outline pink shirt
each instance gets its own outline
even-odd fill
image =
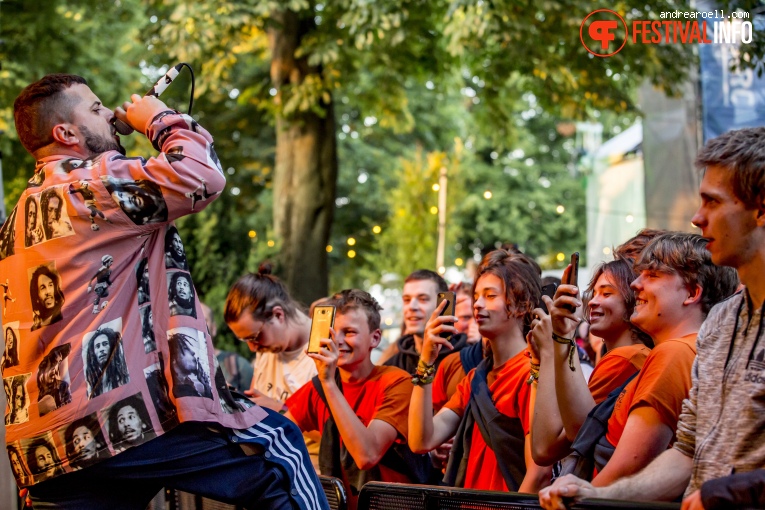
[[[188,116],[167,112],[156,116],[146,136],[163,151],[155,159],[127,158],[112,150],[85,161],[63,157],[48,157],[38,162],[34,176],[0,233],[0,281],[2,288],[3,380],[9,402],[5,417],[8,453],[19,485],[30,485],[94,463],[158,436],[184,421],[215,422],[229,428],[247,428],[267,416],[258,406],[245,409],[220,397],[231,397],[216,381],[218,366],[186,262],[184,249],[172,220],[201,210],[224,190],[225,179],[212,146],[212,136]]]

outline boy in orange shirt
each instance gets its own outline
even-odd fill
[[[286,402],[288,409],[287,415],[305,432],[317,431],[322,435],[319,461],[322,474],[340,477],[346,486],[350,508],[355,509],[359,490],[366,481],[379,481],[409,483],[423,483],[429,473],[429,460],[426,455],[413,455],[406,445],[408,408],[412,389],[411,376],[401,369],[390,366],[375,366],[371,360],[371,352],[381,340],[379,305],[367,292],[351,289],[335,294],[326,304],[336,306],[335,326],[330,330],[331,338],[322,340],[320,352],[307,354],[316,361],[318,375],[292,395]]]
[[[597,444],[594,458],[597,473],[592,480],[592,486],[603,487],[639,471],[671,445],[680,411],[691,385],[691,368],[696,352],[696,335],[711,307],[734,293],[739,282],[734,269],[714,265],[705,246],[707,241],[695,234],[671,232],[657,237],[645,248],[635,265],[638,276],[631,286],[635,292],[636,303],[631,322],[650,335],[655,345],[637,377],[630,381],[619,396],[607,425],[606,433]],[[576,319],[573,314],[561,309],[562,304],[578,305],[575,288],[563,288],[556,298],[551,311],[554,333],[569,330]],[[577,478],[570,475],[558,479],[553,486],[540,492],[540,503],[545,509],[557,508],[558,488],[565,488]],[[570,336],[558,333],[558,337]]]

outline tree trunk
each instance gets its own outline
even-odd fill
[[[307,305],[313,301],[328,294],[328,255],[326,251],[334,210],[338,169],[334,112],[333,104],[323,104],[326,115],[322,117],[313,112],[305,112],[288,119],[278,115],[276,121],[276,148],[274,182],[274,222],[276,234],[281,246],[278,264],[279,274],[287,286],[293,298]],[[301,20],[291,11],[274,14],[277,25],[268,32],[272,53],[271,76],[274,87],[301,83],[310,73],[319,73],[320,69],[308,66],[305,58],[295,59],[294,55],[301,42],[301,38],[313,24],[313,20]],[[277,100],[282,95],[279,90]]]

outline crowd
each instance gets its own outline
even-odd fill
[[[202,210],[225,185],[209,134],[194,121],[171,110],[156,98],[135,96],[114,112],[104,108],[81,77],[54,74],[26,88],[15,104],[17,131],[39,166],[20,202],[26,216],[13,214],[0,231],[5,247],[0,267],[16,297],[2,313],[6,344],[1,366],[9,407],[5,414],[12,471],[33,502],[71,508],[140,508],[160,486],[173,487],[245,506],[263,508],[328,508],[315,473],[340,477],[355,510],[359,491],[368,480],[538,494],[543,509],[561,508],[580,497],[683,502],[683,509],[765,507],[765,331],[765,127],[732,131],[708,142],[699,154],[701,205],[692,220],[702,235],[646,229],[614,250],[614,259],[595,268],[590,282],[576,282],[576,267],[569,265],[560,280],[544,279],[534,259],[509,245],[485,254],[471,282],[448,282],[430,269],[416,269],[403,281],[403,335],[375,364],[371,353],[381,344],[380,304],[364,289],[344,289],[313,304],[335,306],[334,326],[315,352],[307,352],[312,313],[294,300],[267,264],[233,283],[224,306],[224,319],[231,331],[256,354],[253,362],[214,347],[217,327],[209,307],[198,300],[175,218]],[[124,157],[110,121],[117,116],[147,136],[161,155],[149,159]],[[56,229],[38,234],[37,203],[55,216]],[[86,202],[64,189],[84,183],[91,192]],[[451,289],[455,302],[437,300]],[[205,196],[188,200],[204,184]],[[56,254],[78,253],[73,262]],[[89,293],[96,278],[97,299]]]

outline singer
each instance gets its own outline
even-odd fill
[[[190,273],[165,265],[165,238],[176,234],[174,219],[203,210],[226,185],[209,133],[189,117],[172,110],[156,97],[135,95],[113,112],[105,107],[80,76],[53,73],[26,87],[14,102],[14,118],[20,142],[36,161],[36,169],[16,208],[51,193],[62,199],[61,218],[68,218],[72,230],[28,244],[21,235],[0,263],[0,274],[8,276],[9,286],[18,294],[29,287],[29,296],[22,296],[3,311],[2,323],[18,323],[18,364],[3,367],[3,378],[24,377],[30,397],[24,404],[28,420],[6,425],[7,451],[19,453],[13,460],[35,459],[42,440],[50,447],[44,473],[34,464],[18,470],[17,484],[27,487],[35,508],[80,509],[144,509],[161,487],[175,488],[248,508],[328,509],[328,504],[309,459],[300,431],[283,416],[231,395],[218,365],[196,293],[191,291],[190,314],[171,314],[165,282],[179,272],[191,283]],[[116,118],[147,137],[160,154],[152,158],[126,157],[114,125]],[[90,419],[89,435],[103,440],[88,442],[95,466],[80,470],[81,455],[71,448],[71,427],[84,419]],[[104,256],[111,256],[109,301],[94,309],[88,291],[91,277],[101,269]],[[42,410],[39,398],[42,371],[67,389],[68,397]],[[191,361],[204,376],[196,392],[178,391],[175,385],[184,380],[176,371]],[[62,296],[55,321],[37,321],[33,303],[55,307],[56,290]],[[157,344],[144,347],[141,311],[150,305],[153,312],[152,332]],[[119,363],[120,384],[100,384],[97,393],[86,380],[105,381]],[[182,332],[189,340],[187,350],[172,349],[167,337]],[[10,231],[25,232],[26,215],[13,211]],[[140,289],[135,275],[138,268],[149,278],[145,289]],[[99,342],[106,327],[114,333],[114,343]],[[189,199],[203,181],[209,193]],[[85,185],[92,197],[66,191]],[[99,229],[92,229],[93,208],[98,207]],[[56,355],[54,367],[45,361]],[[100,361],[92,362],[91,350]]]

